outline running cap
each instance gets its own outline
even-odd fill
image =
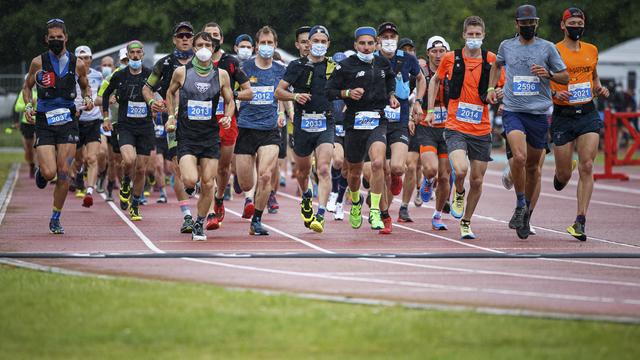
[[[180,29],[181,28],[187,28],[192,34],[193,32],[193,27],[189,21],[183,21],[179,23],[174,27],[174,35],[176,35]]]
[[[427,51],[438,46],[442,46],[448,51],[450,50],[450,46],[444,38],[440,36],[433,36],[428,39],[427,44]]]
[[[240,44],[240,42],[245,41],[246,41],[250,42],[253,47],[255,45],[254,42],[253,38],[249,35],[247,34],[242,34],[238,36],[237,36],[235,40],[235,44],[236,46]]]
[[[121,48],[119,51],[119,59],[120,61],[128,58],[127,51],[127,49],[125,48]]]
[[[85,45],[80,45],[82,46],[78,46],[75,50],[75,55],[76,57],[83,56],[92,56],[92,52],[90,48],[89,47]]]
[[[302,26],[297,29],[295,33],[296,39],[301,34],[305,33],[309,33],[311,29],[311,27],[309,26]]]
[[[527,4],[521,6],[517,8],[516,13],[516,20],[538,20],[536,7],[532,5]]]
[[[381,34],[386,31],[391,31],[397,34],[399,34],[397,27],[394,23],[390,22],[385,22],[378,26],[378,33]]]
[[[415,45],[413,41],[409,38],[403,38],[399,40],[397,47],[400,49],[405,46],[410,46],[415,49]]]
[[[326,27],[321,25],[316,25],[309,29],[309,36],[310,38],[313,34],[320,33],[325,34],[329,39],[330,37],[330,35]]]
[[[572,17],[577,17],[586,20],[583,11],[578,8],[574,7],[573,7],[566,9],[563,14],[562,21],[564,21]]]
[[[376,30],[372,27],[364,26],[366,27],[360,27],[356,29],[354,33],[354,37],[357,39],[361,36],[365,35],[369,35],[373,37],[377,37],[377,33]]]

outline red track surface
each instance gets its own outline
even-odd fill
[[[575,183],[570,184],[562,193],[555,192],[551,184],[553,170],[550,165],[543,172],[542,194],[532,220],[539,234],[521,241],[506,224],[512,213],[515,201],[513,193],[500,186],[500,164],[493,164],[486,177],[484,191],[472,223],[473,229],[479,240],[461,242],[456,219],[446,218],[450,231],[436,232],[431,230],[432,202],[420,208],[409,208],[415,223],[394,226],[393,235],[381,236],[364,225],[360,230],[352,230],[347,221],[335,222],[329,214],[325,234],[316,234],[304,228],[298,214],[298,201],[293,196],[293,180],[279,196],[280,210],[278,214],[264,216],[263,222],[270,226],[271,235],[266,237],[248,237],[248,222],[239,217],[242,205],[239,198],[227,203],[227,215],[222,229],[208,232],[209,241],[193,243],[189,234],[178,234],[181,218],[177,204],[170,194],[170,204],[155,204],[156,194],[152,195],[149,205],[142,208],[143,221],[131,225],[140,231],[136,233],[119,215],[120,211],[97,198],[91,209],[82,208],[80,200],[70,196],[61,217],[66,233],[62,236],[49,235],[47,230],[52,188],[38,190],[23,168],[0,229],[0,252],[103,252],[156,251],[259,252],[345,252],[349,253],[466,252],[640,252],[640,236],[635,228],[640,214],[640,169],[624,169],[633,176],[630,182],[602,181],[597,183],[587,221],[588,242],[579,242],[563,231],[575,218]],[[640,259],[561,259],[553,260],[531,259],[202,259],[57,259],[32,261],[42,264],[89,272],[205,282],[227,286],[256,288],[414,302],[492,307],[584,315],[598,315],[640,318]],[[398,206],[396,202],[391,210],[395,220]]]

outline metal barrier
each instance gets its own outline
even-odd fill
[[[604,127],[604,142],[605,160],[604,173],[594,174],[594,180],[605,179],[617,179],[625,181],[629,181],[629,176],[624,173],[619,172],[613,173],[613,166],[621,166],[640,165],[640,159],[633,159],[634,154],[640,149],[640,134],[629,121],[629,119],[636,118],[640,118],[640,113],[623,112],[613,113],[609,109],[605,110]],[[633,140],[631,145],[627,150],[623,158],[619,158],[618,153],[618,125],[621,124],[627,129]]]

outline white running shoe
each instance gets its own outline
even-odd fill
[[[510,166],[507,164],[504,169],[501,178],[503,187],[508,190],[511,190],[513,186],[513,183],[510,171]]]
[[[343,220],[344,218],[344,213],[342,203],[336,203],[335,205],[334,220]]]
[[[420,194],[420,190],[419,187],[416,191],[416,193],[414,199],[414,204],[416,207],[420,207],[423,205],[423,201]]]
[[[536,232],[533,225],[531,223],[529,224],[530,228],[530,235],[536,235]]]
[[[331,191],[328,202],[326,206],[326,210],[329,212],[333,212],[332,213],[336,211],[336,202],[338,195],[337,193]]]

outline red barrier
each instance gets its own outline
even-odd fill
[[[640,147],[640,135],[629,121],[630,118],[640,118],[640,113],[621,112],[613,113],[609,109],[605,110],[604,127],[604,142],[605,160],[604,173],[594,174],[594,179],[617,179],[625,181],[630,179],[625,173],[613,173],[613,166],[619,166],[640,165],[640,159],[632,159],[635,153]],[[627,150],[623,159],[618,158],[618,125],[621,123],[627,129],[632,138],[632,143]]]

